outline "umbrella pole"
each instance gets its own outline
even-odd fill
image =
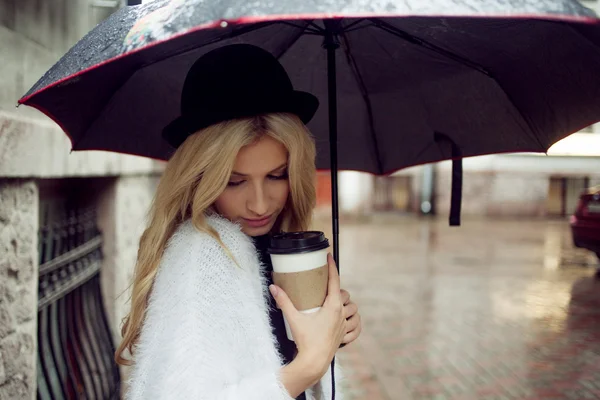
[[[339,218],[338,195],[338,164],[337,141],[337,98],[336,75],[336,51],[339,47],[339,43],[335,34],[336,21],[329,20],[325,20],[325,36],[323,46],[327,52],[328,95],[329,127],[330,160],[331,170],[332,215],[332,224],[334,247],[334,251],[333,256],[339,273],[340,264],[339,255]],[[335,355],[330,366],[331,372],[332,400],[336,399],[335,382]],[[343,343],[340,347],[344,347]]]
[[[332,225],[334,249],[333,255],[339,273],[340,262],[339,257],[339,216],[338,193],[338,164],[337,141],[337,93],[336,70],[336,51],[339,47],[339,43],[329,22],[325,20],[325,25],[326,31],[323,46],[327,52],[328,97],[329,127],[330,161],[332,205]]]

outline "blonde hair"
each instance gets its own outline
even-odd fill
[[[287,202],[278,220],[278,228],[282,231],[301,231],[309,228],[316,199],[315,179],[316,175],[315,161],[316,153],[314,141],[308,130],[296,115],[279,113],[227,121],[210,126],[188,137],[168,162],[160,181],[149,214],[149,223],[140,240],[132,287],[130,312],[124,320],[121,332],[123,339],[116,351],[115,359],[118,364],[131,365],[131,361],[123,357],[126,349],[133,355],[145,316],[148,301],[162,256],[169,239],[180,224],[187,219],[191,220],[196,229],[206,232],[215,238],[225,247],[217,232],[207,224],[205,217],[213,204],[226,187],[238,153],[241,148],[254,142],[263,135],[267,135],[283,144],[288,151],[288,171],[290,191]]]

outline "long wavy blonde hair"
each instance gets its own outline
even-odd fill
[[[316,175],[315,162],[316,152],[313,138],[305,126],[296,115],[278,113],[228,121],[210,126],[190,136],[177,150],[167,164],[157,189],[149,214],[149,224],[141,237],[133,279],[130,312],[124,320],[121,332],[123,339],[115,353],[116,362],[123,365],[131,365],[132,361],[124,357],[126,349],[133,356],[145,316],[148,301],[163,253],[170,237],[183,221],[190,219],[196,228],[213,236],[224,246],[216,231],[207,224],[205,217],[218,197],[226,187],[238,153],[241,148],[254,142],[263,135],[267,135],[283,144],[288,152],[288,170],[290,193],[285,206],[278,220],[278,228],[282,231],[301,231],[309,228],[316,199],[315,179]]]

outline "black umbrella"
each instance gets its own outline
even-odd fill
[[[317,138],[318,152],[317,167],[332,170],[334,257],[338,261],[337,168],[387,174],[403,167],[454,158],[451,225],[459,225],[462,157],[493,153],[525,151],[544,152],[556,141],[600,119],[600,80],[597,73],[600,66],[600,31],[593,13],[575,1],[438,0],[434,1],[410,0],[370,1],[353,0],[253,2],[243,0],[197,1],[171,0],[123,8],[91,31],[39,80],[19,102],[39,109],[57,122],[70,137],[74,150],[108,150],[168,160],[172,150],[160,136],[161,129],[179,113],[179,93],[188,68],[200,55],[216,47],[233,43],[254,43],[274,53],[285,66],[296,88],[316,94],[327,107],[322,107],[309,126]],[[338,142],[338,128],[343,134]]]
[[[121,9],[89,33],[36,83],[19,102],[38,108],[58,123],[70,137],[74,150],[107,150],[168,160],[172,151],[159,135],[163,127],[179,114],[179,95],[188,68],[201,55],[219,46],[235,43],[250,43],[263,47],[278,57],[290,75],[295,88],[318,95],[323,105],[309,126],[318,140],[317,168],[332,170],[334,257],[338,263],[337,168],[386,174],[408,166],[454,158],[451,224],[459,224],[461,157],[493,153],[525,151],[544,152],[556,141],[600,119],[600,31],[593,13],[573,0],[322,0],[249,2],[245,0],[158,0],[148,4]]]

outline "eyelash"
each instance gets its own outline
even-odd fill
[[[269,175],[268,178],[275,181],[284,180],[288,178],[288,176],[287,172],[282,175],[277,176],[273,175]],[[228,182],[227,186],[232,187],[236,187],[240,185],[246,181],[241,180],[243,181],[235,182]]]

